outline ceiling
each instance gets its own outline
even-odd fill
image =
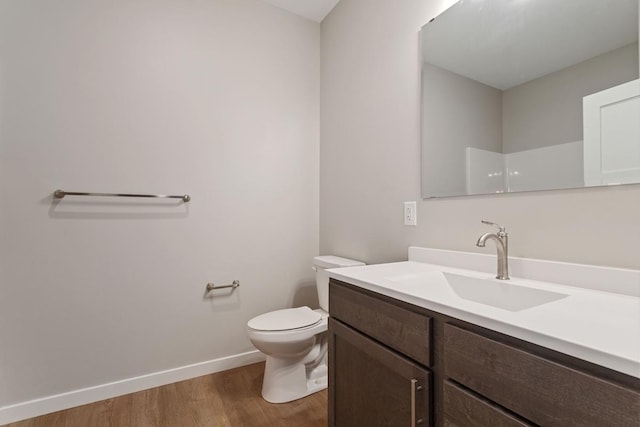
[[[262,0],[275,6],[306,18],[319,23],[323,20],[339,1],[340,0]]]
[[[488,1],[472,0],[459,2],[424,26],[422,32],[422,48],[424,61],[496,88],[503,90],[562,69],[629,44],[638,41],[638,0],[494,0]]]

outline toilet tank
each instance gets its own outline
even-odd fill
[[[330,255],[328,256],[318,256],[313,258],[313,267],[316,272],[316,284],[320,308],[329,313],[329,300],[328,296],[329,288],[329,278],[325,270],[332,268],[362,266],[366,263],[350,259]]]

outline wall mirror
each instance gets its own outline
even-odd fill
[[[422,77],[422,134],[421,149],[422,194],[424,198],[640,183],[640,96],[638,30],[639,14],[637,0],[461,0],[425,25],[421,31]]]

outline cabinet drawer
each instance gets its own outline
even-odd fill
[[[526,352],[446,323],[444,327],[445,375],[506,408],[537,424],[548,426],[596,426],[637,427],[640,423],[640,393]]]
[[[533,425],[516,417],[511,414],[470,392],[461,388],[449,381],[444,381],[444,397],[445,427],[484,427],[488,426],[497,427],[533,427]]]
[[[331,281],[330,288],[330,315],[386,345],[406,355],[425,366],[431,366],[431,318],[425,315],[369,295],[351,289]]]

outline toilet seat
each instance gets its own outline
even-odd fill
[[[288,331],[306,328],[316,325],[321,322],[322,318],[321,314],[310,309],[309,307],[304,306],[296,308],[277,310],[260,315],[248,321],[248,327],[256,331]]]

